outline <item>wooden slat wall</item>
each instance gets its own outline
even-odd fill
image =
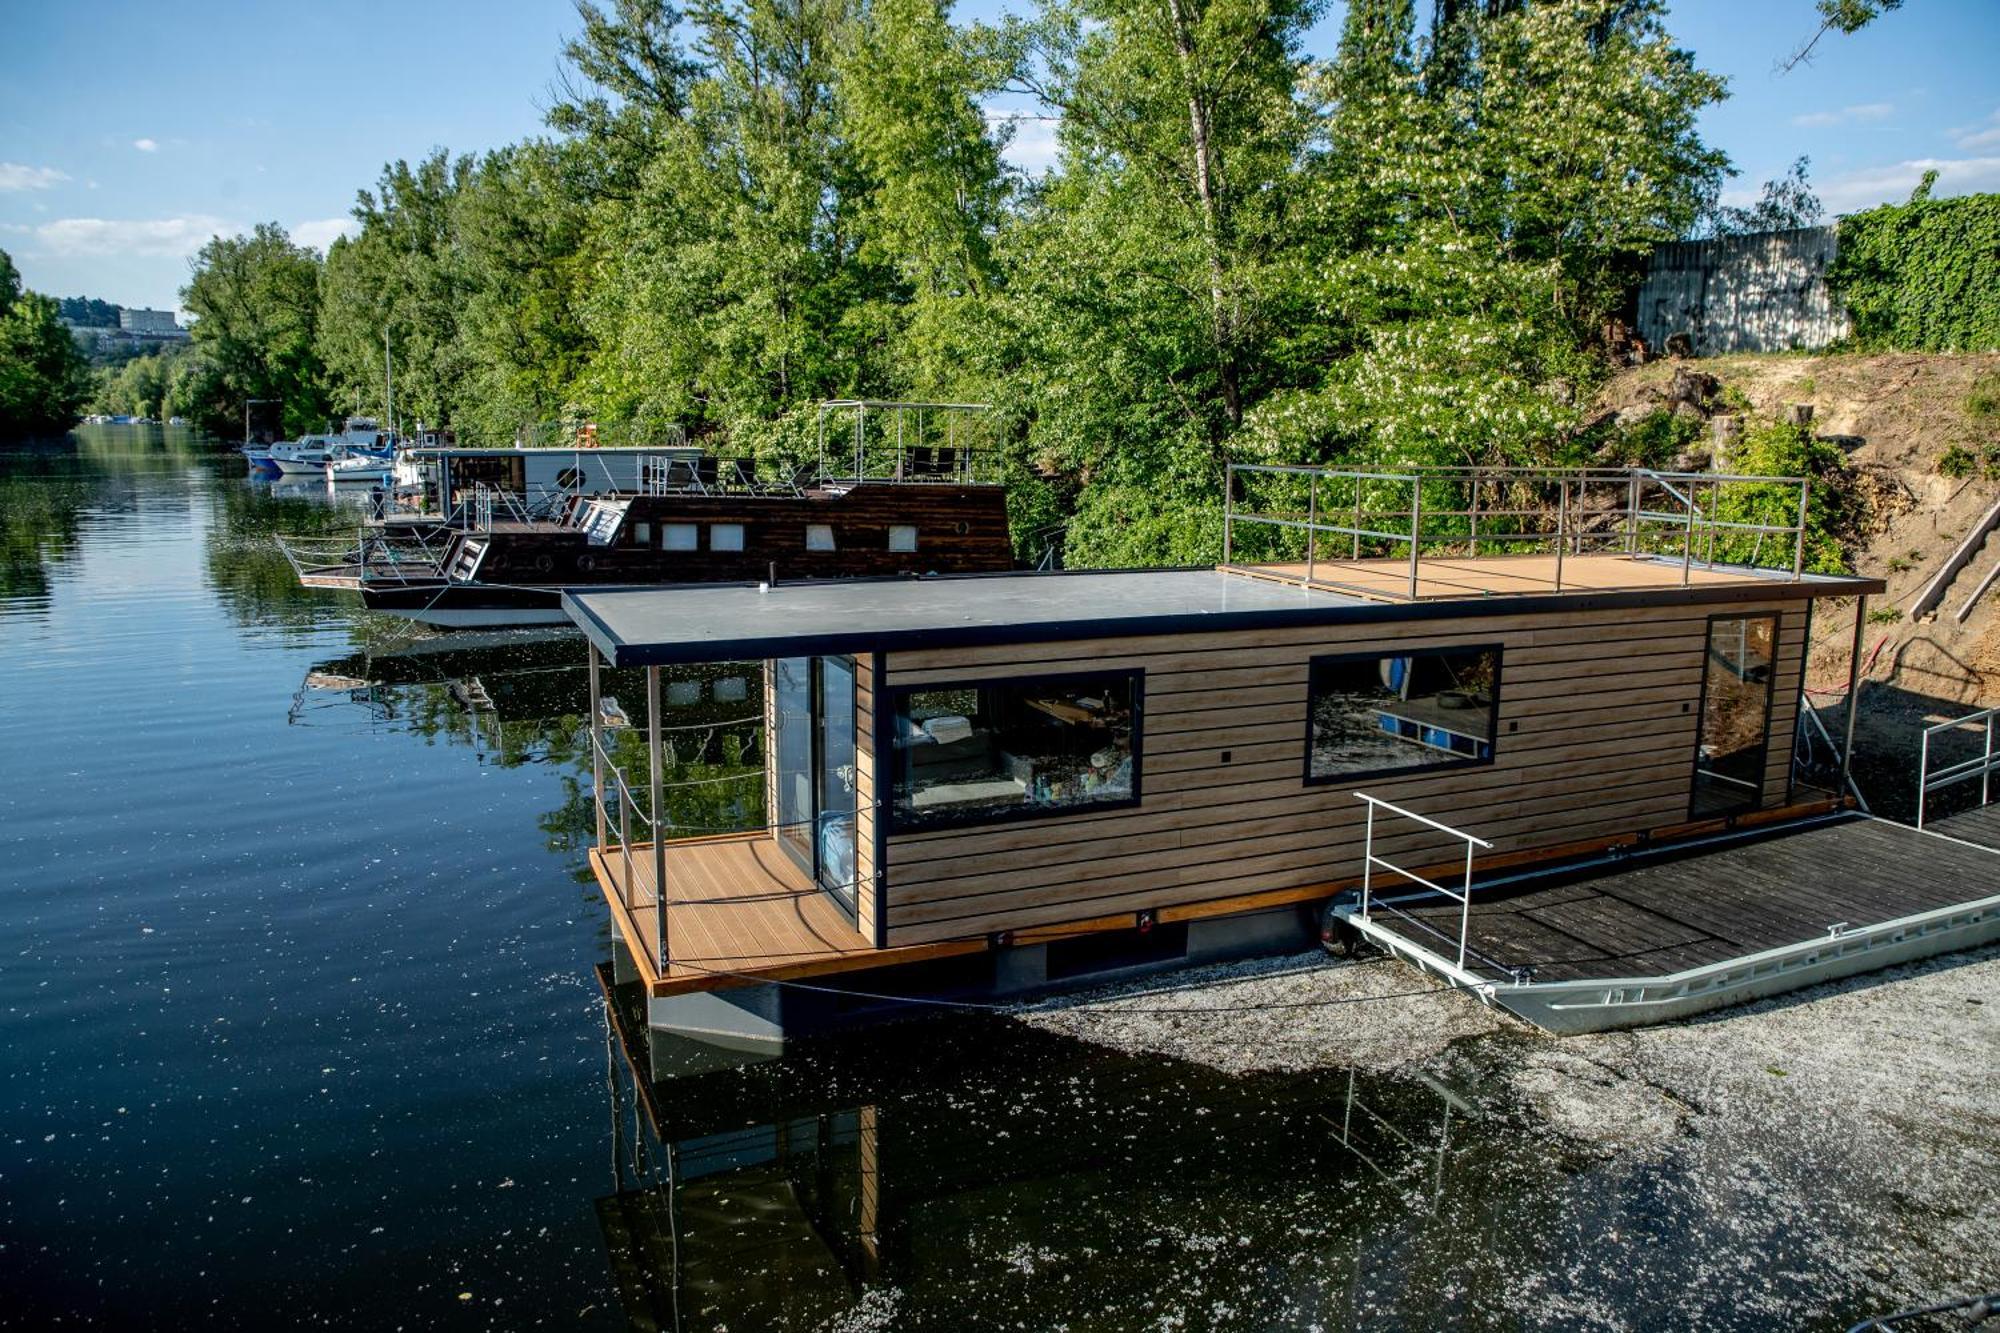
[[[889,944],[903,945],[1303,886],[1354,876],[1361,870],[1364,807],[1351,794],[1356,787],[1486,838],[1503,854],[1668,826],[1687,820],[1707,629],[1712,606],[1511,615],[1390,627],[1351,626],[903,652],[887,656],[885,687],[1121,666],[1146,670],[1142,803],[1138,808],[979,828],[890,835],[885,871]],[[1504,645],[1496,759],[1491,765],[1307,787],[1303,780],[1308,660],[1321,653],[1486,643]],[[1766,806],[1783,803],[1803,660],[1806,608],[1796,602],[1729,606],[1728,614],[1778,613],[1779,635]],[[1382,852],[1415,865],[1461,852],[1463,845],[1403,821],[1377,825]]]
[[[856,853],[858,929],[865,938],[876,940],[880,882],[876,874],[876,836],[875,685],[872,656],[859,654],[853,659],[856,673],[856,724],[857,744],[856,767]]]

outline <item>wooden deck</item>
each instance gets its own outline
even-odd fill
[[[1620,554],[1589,554],[1562,558],[1558,583],[1558,561],[1555,555],[1526,553],[1465,557],[1425,555],[1418,565],[1417,600],[1665,589],[1682,585],[1682,567],[1678,559]],[[1404,559],[1318,560],[1309,579],[1305,563],[1243,564],[1224,566],[1237,572],[1396,601],[1409,600],[1409,560]],[[1686,570],[1688,586],[1710,586],[1790,580],[1787,575],[1767,571],[1755,572],[1695,565]]]
[[[659,917],[651,845],[633,845],[628,886],[625,857],[615,851],[593,849],[589,860],[622,936],[651,993],[660,996],[743,985],[758,980],[793,979],[984,950],[984,939],[878,950],[829,894],[820,889],[766,831],[668,842],[666,851],[668,964],[663,971],[654,962]]]
[[[2000,804],[1989,804],[1962,813],[1928,821],[1925,828],[1935,832],[1990,848],[2000,849]]]
[[[1834,925],[1859,928],[2000,893],[2000,853],[1940,838],[1886,821],[1863,818],[1779,832],[1710,850],[1671,855],[1623,869],[1578,872],[1535,881],[1497,897],[1483,898],[1475,882],[1466,967],[1494,980],[1509,980],[1514,969],[1527,968],[1527,980],[1545,982],[1662,976],[1826,937]],[[1435,953],[1456,956],[1461,909],[1454,903],[1383,916],[1384,921]]]

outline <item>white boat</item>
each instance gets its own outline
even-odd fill
[[[328,482],[334,484],[372,484],[388,487],[394,485],[395,465],[393,458],[361,451],[344,450],[324,464],[324,472]]]
[[[303,436],[298,442],[271,446],[269,461],[283,473],[323,473],[329,463],[354,454],[372,454],[386,466],[394,452],[394,436],[371,418],[349,417],[338,432]]]

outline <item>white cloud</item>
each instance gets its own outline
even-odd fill
[[[1938,158],[1915,159],[1853,171],[1815,185],[1815,190],[1830,213],[1847,213],[1884,203],[1902,202],[1918,184],[1926,171],[1937,170],[1938,178],[1932,192],[1934,198],[2000,191],[2000,157],[1988,156],[1950,159]]]
[[[157,151],[159,145],[153,138],[142,137],[132,141],[132,147],[141,152],[152,153]]]
[[[350,216],[305,221],[296,224],[288,230],[293,243],[324,251],[340,236],[354,236],[359,231],[359,224]]]
[[[1825,128],[1845,124],[1878,121],[1886,119],[1894,114],[1895,108],[1891,102],[1878,102],[1848,106],[1839,109],[1807,113],[1792,117],[1791,123],[1796,127],[1807,128]]]
[[[47,189],[70,179],[65,172],[49,167],[37,167],[8,162],[0,162],[0,192],[36,190]]]
[[[1954,128],[1948,132],[1960,150],[1973,151],[2000,146],[2000,110],[1997,110],[1979,125]]]
[[[42,224],[34,232],[48,254],[67,257],[101,257],[122,256],[183,257],[193,254],[213,236],[234,234],[243,228],[208,214],[145,220],[110,220],[94,218],[65,218]]]

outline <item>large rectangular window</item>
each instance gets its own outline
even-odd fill
[[[1497,644],[1473,647],[1332,656],[1313,659],[1310,671],[1306,782],[1348,781],[1361,777],[1488,762],[1493,758],[1501,653]]]
[[[900,830],[933,828],[1133,804],[1139,801],[1142,673],[1126,671],[936,686],[902,691],[896,696],[892,715],[894,761],[893,826]]]

